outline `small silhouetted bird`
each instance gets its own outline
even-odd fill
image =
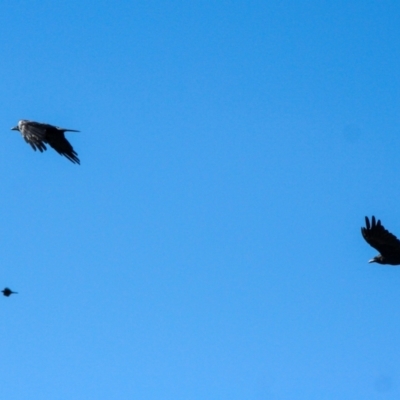
[[[48,144],[60,154],[64,156],[74,163],[80,164],[80,161],[72,146],[65,137],[64,132],[79,132],[78,130],[66,129],[42,123],[26,120],[20,120],[17,126],[13,127],[12,129],[20,132],[26,142],[29,143],[34,150],[39,149],[40,153],[47,149],[44,143]]]
[[[368,261],[371,263],[375,262],[381,264],[400,265],[400,240],[395,236],[384,228],[380,220],[376,220],[374,216],[372,216],[371,225],[368,217],[365,217],[366,227],[361,229],[362,235],[367,242],[370,245],[381,253]]]
[[[6,287],[6,288],[2,290],[3,295],[7,297],[8,297],[12,294],[19,294],[16,292],[14,292],[10,289]]]

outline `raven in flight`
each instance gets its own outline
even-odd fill
[[[10,289],[6,287],[6,288],[2,290],[3,295],[7,297],[8,297],[12,294],[19,294],[16,292],[14,292]]]
[[[17,126],[13,127],[12,129],[20,132],[26,142],[29,143],[34,150],[38,149],[42,152],[47,149],[45,143],[49,144],[53,148],[60,154],[64,156],[74,163],[80,164],[80,161],[72,146],[64,136],[64,132],[80,132],[75,130],[61,128],[47,124],[26,120],[20,120]]]
[[[381,264],[400,265],[400,240],[384,228],[379,219],[377,222],[373,215],[370,223],[368,217],[365,217],[366,227],[361,229],[362,235],[369,245],[370,245],[381,253],[369,261],[369,263],[375,262]]]

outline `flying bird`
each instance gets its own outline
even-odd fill
[[[371,224],[367,216],[365,217],[366,227],[361,229],[362,235],[368,244],[380,252],[381,253],[369,260],[369,264],[375,262],[381,264],[400,265],[400,240],[395,236],[384,228],[380,220],[376,220],[372,215]]]
[[[3,295],[7,297],[8,297],[12,294],[19,294],[16,292],[14,292],[10,289],[6,287],[6,288],[2,290]]]
[[[78,130],[66,129],[47,124],[26,120],[20,120],[17,126],[13,127],[11,130],[19,131],[26,142],[36,151],[37,149],[41,152],[47,150],[45,143],[49,145],[59,153],[59,154],[64,156],[74,163],[80,164],[80,161],[72,146],[64,136],[64,132],[79,132]]]

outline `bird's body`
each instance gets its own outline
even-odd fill
[[[6,287],[6,288],[2,290],[3,295],[7,297],[8,297],[12,294],[19,294],[16,292],[14,292],[10,289]]]
[[[365,217],[366,227],[361,229],[362,235],[367,242],[370,245],[381,253],[368,262],[375,262],[381,264],[400,265],[400,240],[394,235],[384,228],[380,220],[376,220],[372,215],[371,224],[367,216]]]
[[[20,132],[26,142],[30,144],[32,148],[36,151],[37,149],[41,152],[47,149],[45,144],[48,144],[60,154],[64,156],[74,163],[80,164],[80,161],[72,146],[65,137],[64,132],[79,132],[78,130],[66,129],[47,124],[26,120],[20,120],[17,126],[13,127],[12,130],[16,130]]]

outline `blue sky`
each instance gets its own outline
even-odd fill
[[[376,215],[391,232],[400,235],[400,99],[399,95],[400,5],[394,1],[219,1],[149,1],[91,2],[83,0],[64,3],[15,1],[0,5],[1,96],[0,199],[2,231],[0,286],[12,288],[20,294],[1,300],[1,395],[7,399],[277,399],[398,399],[400,394],[400,269],[366,263],[377,252],[364,242],[359,231],[365,216]],[[36,154],[11,127],[20,119],[30,119],[82,131],[66,135],[81,158],[81,166],[74,165],[51,149]]]

